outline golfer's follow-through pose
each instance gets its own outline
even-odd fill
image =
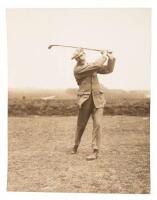
[[[79,49],[76,49],[72,58],[73,59],[75,59],[77,63],[74,69],[74,75],[76,80],[79,87],[78,94],[78,100],[79,110],[77,122],[77,127],[75,135],[75,143],[72,150],[72,154],[78,153],[77,152],[77,150],[81,140],[82,135],[84,131],[90,115],[92,115],[93,122],[92,143],[92,153],[87,158],[87,160],[92,160],[97,159],[100,148],[100,139],[101,131],[102,127],[101,122],[103,115],[103,110],[105,103],[104,91],[101,85],[99,84],[97,74],[107,74],[112,72],[114,67],[115,61],[115,59],[112,54],[106,51],[101,51],[102,56],[99,59],[92,63],[86,63],[84,50],[81,48],[77,48]]]

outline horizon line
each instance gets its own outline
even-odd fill
[[[30,87],[8,87],[8,90],[60,90],[75,89],[79,89],[77,87],[73,87],[72,89],[72,87],[66,88],[44,88]],[[116,88],[110,88],[104,87],[104,89],[111,90],[116,90],[131,91],[150,91],[150,89],[130,89]]]

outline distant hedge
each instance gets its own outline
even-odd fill
[[[25,116],[32,115],[49,116],[53,115],[72,116],[77,115],[78,111],[78,108],[76,100],[70,99],[55,99],[51,100],[31,99],[9,99],[9,101],[8,112],[9,116]],[[150,112],[150,99],[139,99],[135,98],[137,99],[132,99],[126,100],[128,99],[123,99],[123,101],[119,101],[109,102],[105,105],[104,110],[104,115],[122,115],[143,116],[148,116]]]

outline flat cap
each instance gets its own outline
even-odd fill
[[[84,49],[82,48],[77,48],[74,53],[71,59],[77,58],[84,54]]]

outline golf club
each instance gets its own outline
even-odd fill
[[[53,47],[62,47],[75,48],[82,48],[86,50],[96,51],[100,51],[101,53],[102,49],[98,49],[88,48],[73,46],[63,45],[53,44],[49,46],[48,45],[48,49],[51,49]],[[107,50],[108,53],[112,53],[112,51]]]

